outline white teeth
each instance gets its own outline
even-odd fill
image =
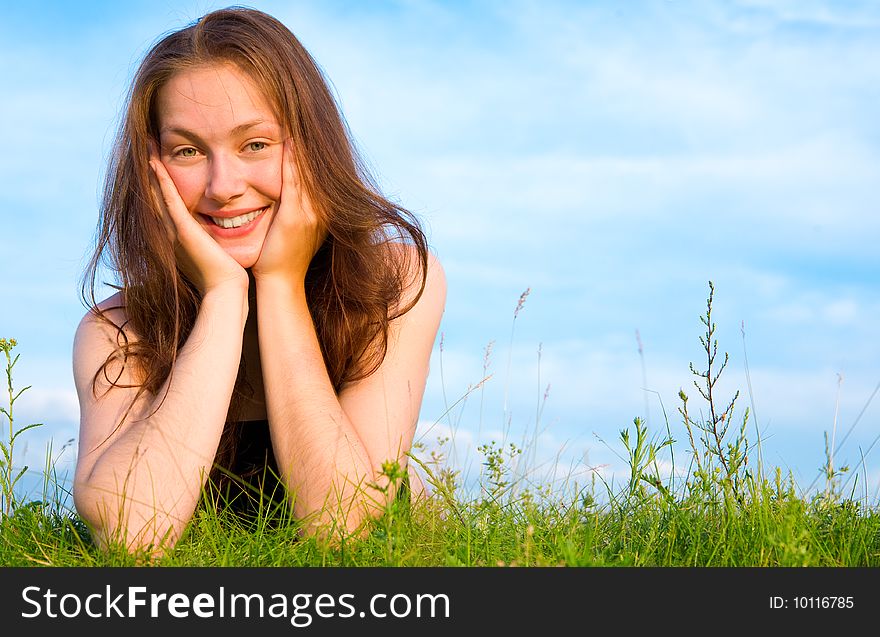
[[[264,208],[257,211],[255,211],[239,216],[231,218],[211,217],[215,224],[224,228],[236,228],[251,221],[264,212],[266,208]]]

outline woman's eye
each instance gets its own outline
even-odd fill
[[[258,152],[265,149],[268,145],[264,142],[260,141],[255,141],[249,143],[247,147],[251,152]]]
[[[190,147],[186,147],[177,151],[176,154],[181,157],[189,158],[197,156],[197,149]]]

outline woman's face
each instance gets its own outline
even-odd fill
[[[173,76],[158,92],[157,103],[161,158],[189,212],[229,255],[245,268],[253,266],[258,258],[281,193],[284,131],[262,93],[248,77],[232,64],[215,64],[182,71]]]

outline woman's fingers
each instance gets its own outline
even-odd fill
[[[149,161],[154,180],[154,195],[157,197],[161,216],[180,266],[190,279],[204,292],[213,287],[229,281],[247,281],[246,271],[233,258],[229,256],[192,215],[182,200],[175,184],[164,165],[153,151]]]
[[[273,223],[277,222],[284,224],[291,213],[295,213],[295,211],[298,206],[295,202],[298,198],[298,194],[297,179],[294,160],[292,153],[292,145],[290,139],[286,139],[283,144],[281,170],[282,174],[282,178],[280,198],[278,205],[277,214],[273,219]]]
[[[154,183],[157,188],[161,205],[162,219],[171,240],[176,241],[181,222],[186,223],[186,218],[190,216],[181,199],[174,183],[161,161],[153,156],[149,162],[153,173]]]
[[[159,189],[163,211],[163,220],[169,233],[169,237],[177,244],[184,244],[185,249],[190,250],[197,244],[203,244],[203,247],[210,248],[206,241],[214,242],[191,214],[182,200],[176,186],[164,165],[159,159],[154,157],[150,161]]]
[[[281,172],[282,183],[279,199],[257,262],[252,269],[253,274],[258,278],[281,276],[290,280],[302,280],[317,249],[317,243],[315,239],[316,217],[302,186],[298,173],[292,144],[289,139],[284,142],[282,151]]]
[[[292,139],[287,139],[284,143],[284,149],[282,165],[282,188],[279,214],[288,224],[295,225],[300,233],[305,231],[305,235],[314,238],[310,257],[315,253],[323,240],[325,234],[320,227],[319,219],[311,203],[310,199],[302,186],[302,182],[297,171]]]
[[[299,182],[295,166],[295,159],[292,140],[288,138],[284,142],[283,146],[282,169],[282,204],[292,194],[298,193],[299,187]]]
[[[174,246],[177,241],[177,233],[175,225],[166,209],[167,207],[162,196],[158,179],[154,171],[151,175],[151,180],[153,188],[153,195],[157,205],[156,210],[160,221],[166,232],[169,242]]]

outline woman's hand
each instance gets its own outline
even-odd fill
[[[281,194],[259,257],[252,269],[256,281],[274,278],[282,279],[294,284],[303,284],[310,263],[326,236],[326,232],[316,214],[297,174],[291,141],[285,140],[282,163],[282,187]]]
[[[199,289],[203,296],[210,290],[229,284],[241,285],[246,290],[248,286],[248,278],[246,270],[229,255],[221,247],[205,230],[186,208],[173,181],[155,152],[150,157],[150,165],[154,175],[153,186],[160,204],[163,222],[181,268]]]

